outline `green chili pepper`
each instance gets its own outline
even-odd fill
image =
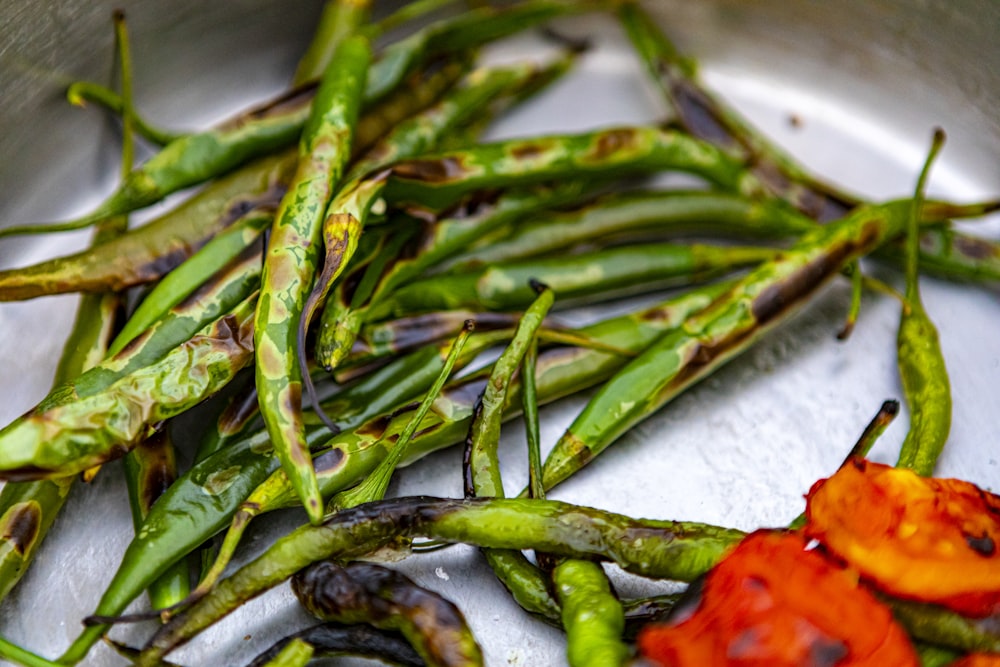
[[[301,376],[294,354],[296,337],[303,306],[314,277],[318,261],[323,211],[349,158],[352,132],[357,117],[370,55],[369,45],[365,37],[352,37],[342,42],[325,74],[313,105],[313,111],[301,138],[299,167],[277,213],[266,255],[260,297],[256,314],[254,339],[257,385],[262,412],[278,456],[293,482],[311,520],[316,523],[322,516],[322,504],[311,463],[304,445],[303,425],[301,421]]]
[[[779,251],[770,248],[671,244],[658,243],[614,248],[573,255],[497,264],[487,268],[460,274],[435,276],[410,282],[373,306],[368,315],[374,320],[405,316],[416,312],[478,307],[490,310],[508,310],[521,308],[530,303],[534,293],[527,281],[534,279],[548,285],[566,301],[587,297],[591,300],[670,285],[683,285],[706,281],[728,272],[773,258]]]
[[[190,408],[225,385],[235,373],[251,361],[252,347],[250,338],[251,320],[256,299],[256,293],[153,364],[135,370],[112,382],[98,392],[30,412],[0,432],[0,473],[7,479],[30,479],[70,475],[122,455],[149,434],[152,425]]]
[[[898,466],[911,468],[919,474],[926,476],[932,475],[938,458],[950,433],[952,404],[950,384],[937,330],[924,308],[920,295],[918,271],[918,224],[921,217],[923,193],[930,166],[943,144],[945,138],[942,129],[935,132],[931,149],[918,180],[907,235],[906,291],[897,337],[899,371],[910,416],[910,428],[901,447]]]
[[[501,237],[488,236],[446,266],[455,273],[495,263],[540,256],[584,244],[639,235],[672,235],[680,233],[720,234],[766,239],[778,239],[796,235],[813,230],[812,222],[779,202],[750,200],[733,194],[707,191],[666,191],[616,193],[601,198],[579,209],[562,212],[547,212],[519,221]]]
[[[299,638],[316,648],[316,657],[331,657],[350,655],[379,659],[388,664],[404,667],[424,667],[425,663],[409,644],[398,633],[381,631],[366,625],[343,625],[331,623],[324,623],[299,632],[281,640],[255,658],[247,667],[263,667],[291,640]]]
[[[708,570],[743,534],[737,531],[693,523],[631,519],[621,515],[549,500],[497,499],[444,500],[418,497],[394,499],[363,505],[336,514],[323,525],[302,527],[276,542],[265,553],[223,581],[209,594],[158,631],[147,645],[136,664],[140,667],[152,665],[169,652],[249,599],[277,585],[307,565],[326,558],[356,558],[381,547],[418,536],[485,547],[507,549],[533,548],[568,557],[607,559],[638,575],[689,581]]]
[[[960,655],[959,653],[938,647],[925,644],[918,642],[913,643],[920,661],[921,667],[944,667],[953,663]]]
[[[896,202],[877,207],[864,207],[838,222],[829,224],[805,236],[793,248],[745,276],[724,296],[686,323],[684,327],[668,334],[631,362],[597,393],[563,435],[550,453],[544,468],[544,487],[551,488],[590,461],[629,428],[648,416],[683,390],[747,348],[787,317],[827,280],[836,274],[846,263],[867,253],[902,232],[905,227],[909,202]]]
[[[460,610],[453,604],[438,594],[417,586],[412,580],[393,570],[372,563],[352,563],[341,566],[329,560],[314,564],[297,573],[292,580],[292,587],[297,598],[308,611],[321,620],[348,623],[367,623],[377,628],[400,631],[429,667],[475,666],[484,664],[481,651]]]
[[[58,293],[118,291],[158,279],[186,259],[218,232],[253,210],[276,206],[283,194],[295,160],[295,153],[284,153],[263,158],[206,186],[204,190],[152,222],[75,254],[50,260],[28,267],[0,272],[0,301],[18,300]]]
[[[573,667],[608,667],[625,664],[630,652],[622,639],[625,623],[623,608],[612,590],[602,567],[596,563],[579,560],[568,560],[557,565],[552,574],[557,596],[562,606],[562,617],[567,636],[567,655],[569,664]]]
[[[59,665],[26,650],[0,637],[0,658],[6,659],[16,664],[22,665],[26,667],[59,667]]]
[[[463,463],[466,497],[505,497],[497,449],[499,442],[501,424],[506,413],[510,412],[509,392],[513,378],[555,298],[553,290],[538,282],[532,285],[538,296],[524,314],[510,343],[494,364],[480,396],[476,402],[466,441]],[[483,555],[502,584],[510,590],[519,603],[530,611],[551,615],[554,610],[541,574],[519,551],[484,549]]]

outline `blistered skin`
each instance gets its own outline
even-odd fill
[[[996,546],[1000,538],[1000,498],[961,480],[922,478],[910,471],[858,459],[850,462],[828,479],[816,483],[808,495],[806,531],[880,589],[899,597],[937,603],[969,616],[982,617],[1000,612],[1000,555]]]
[[[807,539],[792,533],[759,531],[746,538],[706,576],[695,597],[678,607],[670,623],[647,626],[638,637],[639,651],[658,665],[673,667],[733,666],[748,667],[872,667],[890,665],[901,667],[919,664],[914,650],[889,611],[859,584],[854,574],[813,550],[807,550]]]

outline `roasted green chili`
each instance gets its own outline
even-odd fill
[[[322,504],[311,462],[304,444],[304,427],[301,420],[301,375],[295,356],[297,330],[304,303],[313,281],[319,259],[319,245],[323,212],[349,158],[353,127],[357,118],[370,56],[368,40],[357,35],[343,41],[324,76],[300,143],[300,159],[293,181],[277,213],[266,253],[261,291],[254,324],[254,341],[257,387],[263,416],[278,456],[293,482],[311,520],[316,523],[322,516]]]

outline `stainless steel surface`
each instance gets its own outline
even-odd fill
[[[1000,5],[989,0],[960,2],[731,0],[684,2],[649,2],[684,49],[701,58],[707,81],[815,170],[869,197],[905,196],[911,191],[934,124],[946,128],[950,140],[932,176],[931,193],[966,200],[1000,195],[1000,75]],[[847,286],[836,282],[817,302],[745,355],[652,417],[554,495],[559,498],[642,516],[702,520],[744,528],[784,524],[801,510],[801,496],[814,480],[831,472],[884,398],[900,396],[894,348],[898,304],[880,295],[867,296],[858,329],[846,344],[833,340],[848,302]],[[98,111],[71,109],[61,98],[64,83],[75,78],[107,79],[111,70],[110,2],[0,2],[0,156],[0,225],[61,218],[90,208],[113,184],[117,151],[113,133]],[[135,49],[139,107],[157,122],[196,127],[283,87],[306,40],[319,3],[242,0],[216,3],[142,1],[118,3],[128,11]],[[54,657],[68,644],[114,570],[132,531],[116,466],[112,465],[91,487],[78,487],[30,573],[0,609],[0,635]],[[995,400],[1000,384],[1000,313],[996,288],[966,288],[925,279],[925,300],[939,327],[954,386],[955,408],[953,435],[938,470],[1000,491],[1000,457],[994,440],[1000,423]],[[580,19],[566,22],[564,29],[596,36],[599,46],[568,80],[494,128],[494,137],[656,120],[663,111],[616,27],[608,20]],[[489,665],[564,665],[560,633],[519,613],[471,550],[458,547],[400,564],[413,577],[440,590],[464,609],[483,643]],[[0,305],[0,422],[9,422],[45,394],[75,302],[71,296]],[[304,619],[284,587],[265,596],[171,657],[186,665],[236,665]],[[459,452],[450,450],[416,464],[400,475],[392,493],[461,494]],[[87,233],[0,243],[0,267],[23,264],[85,244]],[[511,423],[504,435],[505,473],[512,491],[524,483],[519,425]],[[577,399],[543,410],[543,442],[551,444],[583,403]],[[262,519],[248,542],[251,551],[262,551],[269,537],[302,518],[291,511]],[[873,458],[892,461],[906,429],[905,412],[879,442]],[[530,36],[490,49],[489,58],[512,58],[543,47]],[[114,635],[137,644],[152,631],[149,626],[117,628]],[[646,590],[651,584],[613,573],[626,595]],[[97,646],[87,664],[122,664],[106,648]],[[996,219],[975,228],[996,239],[1000,226]]]

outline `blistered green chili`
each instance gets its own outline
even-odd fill
[[[935,133],[931,149],[917,182],[907,234],[906,290],[897,335],[897,361],[905,398],[910,415],[910,427],[904,440],[897,465],[910,468],[925,476],[932,475],[938,458],[945,444],[951,428],[952,406],[950,383],[937,329],[924,308],[920,295],[918,267],[919,230],[918,225],[923,206],[923,192],[931,164],[943,145],[944,133],[939,128]]]
[[[153,425],[192,407],[217,391],[252,360],[251,321],[256,298],[255,294],[155,362],[126,374],[95,393],[34,410],[0,431],[0,475],[7,479],[32,479],[70,475],[121,456],[150,433]]]
[[[438,594],[418,586],[411,580],[400,573],[377,564],[357,562],[343,565],[328,560],[313,564],[299,572],[292,578],[292,588],[297,598],[308,611],[321,620],[345,623],[366,623],[380,629],[396,630],[405,637],[429,667],[473,667],[484,664],[481,650],[459,609],[455,605]]]
[[[648,416],[682,391],[749,347],[768,331],[788,317],[848,262],[866,254],[905,230],[909,202],[896,202],[876,207],[863,207],[840,221],[829,224],[803,237],[795,246],[738,281],[730,291],[677,330],[665,336],[630,363],[600,390],[566,431],[550,453],[545,465],[544,486],[549,489],[588,463],[629,428]],[[933,221],[948,213],[946,206],[924,211]]]
[[[360,27],[367,22],[371,4],[371,0],[328,0],[325,4],[311,42],[297,65],[292,81],[293,87],[320,79],[332,59],[339,44]]]
[[[695,244],[685,245],[656,243],[611,248],[571,255],[502,263],[465,273],[434,276],[409,282],[373,306],[368,314],[373,321],[404,316],[419,312],[479,307],[488,310],[511,310],[525,307],[535,296],[528,282],[533,279],[548,285],[566,302],[586,297],[591,300],[669,286],[688,285],[709,280],[741,268],[758,264],[774,257],[779,251],[769,248]]]
[[[45,261],[29,267],[0,271],[0,301],[20,300],[58,293],[118,291],[158,279],[186,259],[218,232],[241,218],[251,210],[276,206],[282,197],[296,158],[294,153],[284,153],[263,158],[206,186],[204,190],[153,221],[113,239],[106,240],[80,253]]]
[[[254,659],[247,667],[263,667],[271,659],[291,640],[299,638],[313,646],[316,650],[315,657],[334,657],[348,655],[378,659],[388,664],[400,667],[424,667],[424,661],[398,633],[382,631],[365,625],[343,625],[332,623],[324,623],[296,633],[277,642]]]
[[[166,654],[243,603],[278,584],[311,563],[331,557],[353,559],[388,545],[404,546],[409,539],[421,537],[485,547],[507,549],[533,548],[554,554],[586,559],[599,558],[613,561],[625,570],[644,576],[688,581],[706,572],[743,534],[737,531],[694,523],[632,519],[621,515],[549,500],[525,499],[485,499],[447,500],[417,497],[399,498],[359,506],[336,514],[321,526],[305,526],[278,540],[265,553],[223,581],[217,589],[168,623],[150,640],[136,664],[140,667],[152,666]]]
[[[339,47],[324,76],[300,143],[300,158],[296,173],[276,216],[266,253],[259,300],[254,325],[254,343],[257,385],[262,415],[283,466],[288,472],[312,522],[319,521],[322,515],[322,504],[310,458],[304,444],[304,427],[301,420],[301,375],[295,354],[297,333],[303,306],[313,281],[320,255],[321,223],[324,210],[349,158],[353,129],[361,103],[361,96],[371,55],[367,38],[358,36],[346,39]]]

